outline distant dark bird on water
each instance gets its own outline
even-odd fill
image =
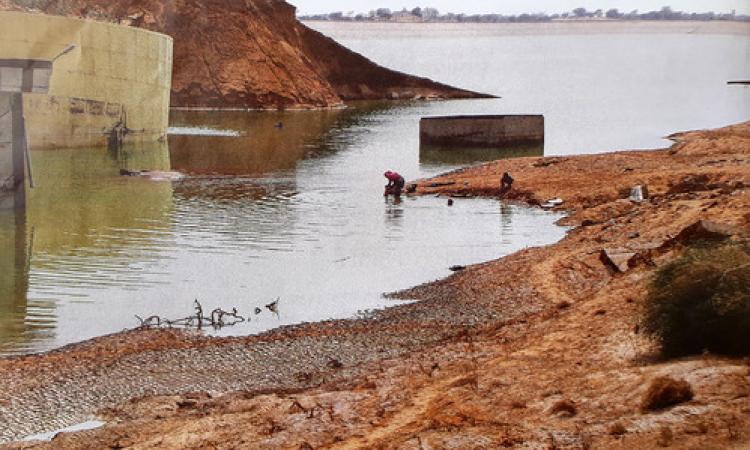
[[[278,122],[275,124],[275,128],[280,129],[282,129],[284,126],[283,122]]]
[[[268,310],[274,313],[278,313],[278,306],[279,300],[278,298],[274,301],[264,306],[268,309]]]

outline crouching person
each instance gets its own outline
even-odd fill
[[[399,174],[392,171],[388,171],[383,174],[388,179],[388,183],[385,187],[385,191],[384,196],[392,195],[395,197],[400,197],[405,184],[405,179]]]

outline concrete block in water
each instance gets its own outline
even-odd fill
[[[422,146],[459,147],[480,147],[499,148],[508,146],[529,145],[538,145],[544,143],[544,117],[540,115],[481,115],[477,116],[459,116],[431,117],[420,119],[420,142]]]

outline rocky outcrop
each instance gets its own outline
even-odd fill
[[[345,100],[415,98],[469,98],[486,96],[386,69],[300,23],[295,16],[295,8],[282,0],[177,0],[166,2],[158,0],[52,0],[41,2],[22,0],[0,0],[0,9],[23,9],[57,15],[96,19],[145,28],[167,34],[174,38],[174,62],[172,106],[185,107],[296,108],[339,106]]]

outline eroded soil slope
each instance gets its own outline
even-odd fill
[[[46,1],[0,0],[0,9],[23,9],[51,14],[100,20],[130,25],[164,33],[174,37],[174,58],[172,107],[231,107],[254,108],[330,107],[341,105],[343,100],[407,98],[469,98],[481,95],[386,69],[351,51],[297,21],[294,7],[281,0],[172,0],[52,0]]]
[[[750,442],[750,360],[705,355],[677,360],[658,360],[652,343],[639,333],[639,310],[654,270],[681,254],[686,244],[712,230],[734,240],[746,236],[750,227],[750,123],[722,129],[682,134],[671,149],[558,158],[526,158],[492,163],[419,182],[421,192],[460,196],[497,194],[500,173],[510,169],[517,181],[509,197],[533,202],[559,196],[573,213],[567,221],[578,226],[559,243],[473,266],[446,279],[421,286],[395,296],[424,299],[418,303],[392,308],[369,319],[292,327],[254,338],[210,339],[166,331],[138,331],[102,338],[50,354],[0,360],[0,423],[0,438],[8,439],[67,416],[70,423],[96,411],[109,424],[98,430],[59,435],[53,442],[14,445],[43,448],[385,448],[389,449],[462,448],[602,448],[746,448]],[[687,382],[695,395],[663,410],[643,410],[643,400],[650,385],[662,375]],[[637,204],[622,197],[633,184],[648,185],[649,200]],[[601,259],[602,249],[635,255],[619,269]]]

